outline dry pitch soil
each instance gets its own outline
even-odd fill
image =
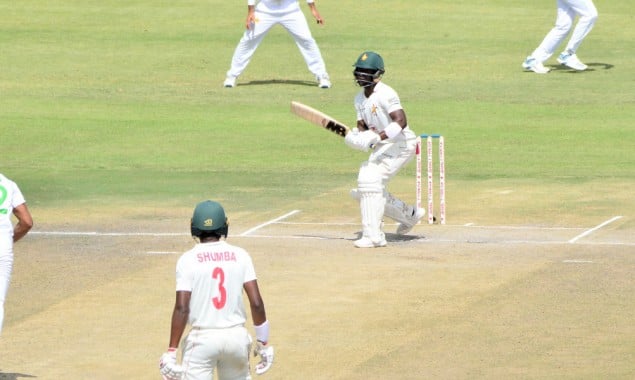
[[[268,215],[246,214],[232,215],[229,242],[246,248],[253,257],[271,325],[271,342],[276,350],[275,366],[262,379],[632,379],[635,369],[635,283],[635,238],[627,216],[593,232],[594,224],[566,226],[478,224],[419,225],[405,238],[388,233],[389,247],[376,249],[355,249],[351,243],[359,234],[357,210],[347,205],[340,216],[319,216],[312,210],[299,212],[275,223],[268,223],[290,210]],[[0,379],[159,379],[157,360],[166,348],[174,293],[174,268],[178,255],[194,244],[186,232],[190,209],[165,215],[155,210],[128,209],[86,214],[81,210],[34,210],[37,226],[15,249],[14,273],[6,305],[5,327],[0,342]],[[385,231],[394,231],[395,224],[386,224]]]

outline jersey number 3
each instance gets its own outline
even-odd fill
[[[213,297],[212,300],[213,304],[217,309],[221,309],[225,306],[227,298],[227,293],[224,284],[225,276],[224,272],[221,267],[216,267],[213,271],[212,276],[218,283],[218,289],[219,293],[217,297]]]

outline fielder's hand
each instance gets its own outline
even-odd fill
[[[260,356],[260,361],[255,367],[255,371],[257,375],[261,375],[270,369],[273,363],[274,357],[274,351],[273,347],[259,341],[256,341],[253,352],[254,356]]]
[[[365,152],[374,147],[381,139],[379,135],[373,131],[368,130],[361,132],[356,128],[355,128],[346,135],[345,139],[345,143],[351,148]]]
[[[176,354],[177,355],[176,349],[165,353],[161,356],[159,364],[160,372],[164,380],[181,380],[183,374],[183,370],[181,366],[177,364]]]

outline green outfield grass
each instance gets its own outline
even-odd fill
[[[485,0],[316,1],[327,25],[310,24],[325,59],[334,86],[329,90],[318,89],[291,37],[278,27],[269,34],[233,90],[221,87],[234,49],[243,31],[246,1],[78,0],[4,0],[0,2],[0,172],[19,182],[34,216],[35,229],[17,245],[0,350],[0,379],[156,379],[158,358],[165,349],[174,295],[174,267],[178,253],[192,246],[187,224],[194,204],[208,197],[223,202],[230,219],[230,241],[248,250],[253,257],[271,325],[277,362],[266,379],[356,380],[361,379],[633,379],[635,349],[633,265],[635,162],[635,35],[632,0],[595,1],[601,17],[578,53],[591,70],[576,74],[549,61],[550,75],[523,73],[521,63],[539,43],[555,20],[555,1]],[[406,238],[394,235],[395,224],[386,219],[387,248],[360,251],[351,244],[359,231],[359,206],[347,195],[367,154],[348,149],[340,138],[290,114],[291,99],[309,104],[352,126],[355,121],[352,64],[363,50],[378,50],[386,62],[385,82],[397,89],[414,132],[443,134],[446,139],[448,226],[418,224]],[[391,182],[389,190],[411,203],[415,198],[414,161]],[[287,223],[260,224],[299,209]]]
[[[323,53],[334,84],[331,90],[318,90],[291,38],[280,27],[271,31],[234,90],[220,87],[234,48],[242,32],[245,6],[223,2],[89,1],[21,1],[17,4],[0,4],[0,126],[2,142],[1,171],[18,181],[32,204],[47,208],[84,201],[100,205],[121,203],[187,205],[206,196],[231,202],[231,208],[281,208],[286,200],[301,201],[333,189],[354,185],[358,165],[366,156],[346,148],[341,140],[289,114],[289,100],[298,100],[314,106],[349,124],[355,123],[351,100],[358,90],[352,81],[351,66],[360,52],[369,48],[382,54],[388,66],[384,81],[398,90],[414,131],[443,133],[447,140],[448,192],[467,187],[477,192],[493,185],[522,184],[531,188],[552,185],[577,191],[591,184],[611,183],[614,189],[633,187],[635,161],[633,123],[635,55],[628,0],[599,4],[599,22],[578,53],[594,70],[580,74],[557,68],[546,77],[522,72],[520,62],[542,39],[556,14],[550,1],[530,5],[521,1],[457,2],[397,1],[360,4],[345,0],[319,4],[327,26],[312,28]],[[626,196],[597,193],[597,201],[609,202],[606,208],[620,209]],[[408,180],[396,181],[397,191],[407,191]],[[406,178],[414,173],[413,164],[401,174]]]

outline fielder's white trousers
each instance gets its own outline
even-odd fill
[[[576,15],[579,15],[579,19],[574,29],[570,39],[565,49],[569,54],[574,54],[584,39],[592,29],[598,17],[598,13],[596,8],[591,0],[557,0],[557,16],[555,26],[550,30],[536,50],[530,55],[540,62],[544,62],[554,53],[556,48],[562,43],[569,33],[575,20]]]
[[[0,334],[1,334],[3,325],[4,315],[4,305],[10,282],[13,262],[13,244],[12,235],[8,234],[2,234],[0,237]]]
[[[237,77],[245,70],[253,55],[265,36],[274,25],[279,24],[285,28],[293,37],[307,65],[310,72],[316,76],[322,76],[326,74],[326,68],[319,48],[311,33],[306,18],[298,6],[298,9],[284,14],[272,14],[256,11],[255,14],[257,21],[250,30],[246,30],[238,45],[235,50],[227,76]]]
[[[182,361],[184,372],[183,380],[209,380],[213,378],[214,369],[217,369],[218,380],[251,380],[249,361],[249,356],[251,344],[251,339],[245,327],[238,326],[224,329],[198,329],[194,328],[190,331],[185,339]]]

